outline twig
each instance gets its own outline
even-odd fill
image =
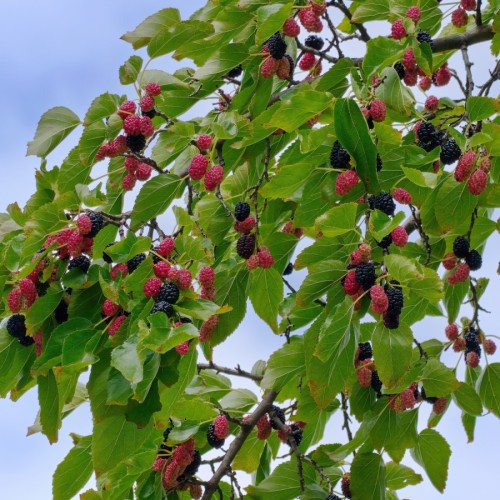
[[[477,26],[481,26],[482,25],[482,21],[481,4],[482,0],[477,0],[476,10],[475,17],[476,24]]]
[[[344,422],[342,428],[343,429],[345,429],[348,437],[349,441],[352,441],[353,437],[353,435],[349,425],[351,421],[347,411],[348,410],[347,403],[347,398],[344,392],[342,392],[341,395],[342,404],[341,407],[343,414]],[[355,452],[353,452],[354,454],[355,456]]]
[[[324,16],[323,16],[327,23],[330,30],[332,34],[333,39],[329,47],[324,51],[325,53],[329,51],[333,45],[336,49],[338,53],[338,58],[340,59],[344,57],[343,51],[342,50],[340,46],[340,42],[337,31],[328,13],[328,11],[325,11]]]
[[[297,293],[297,291],[282,275],[282,279],[284,283],[290,291],[292,293]],[[314,302],[323,307],[326,307],[326,303],[320,299],[316,299]]]
[[[324,471],[322,467],[318,465],[316,461],[310,457],[306,455],[302,455],[303,460],[308,462],[309,463],[316,469],[320,476],[322,481],[326,482],[328,486],[329,493],[333,493],[333,485],[330,480],[328,476]]]
[[[236,219],[234,215],[231,210],[225,202],[222,195],[220,191],[220,186],[217,186],[215,193],[216,197],[218,198],[225,210],[227,215],[231,217],[236,221]]]
[[[354,23],[351,21],[352,17],[352,14],[349,9],[344,3],[343,0],[335,0],[337,1],[332,1],[328,3],[329,6],[333,6],[339,9],[351,22],[357,29],[359,31],[361,39],[365,42],[369,41],[371,38],[363,24],[359,23]]]
[[[500,79],[500,61],[497,61],[496,65],[493,71],[490,71],[490,78],[481,86],[479,91],[478,94],[480,96],[484,95],[488,95],[491,88],[493,84],[496,80]]]
[[[297,47],[304,52],[308,52],[326,60],[332,64],[337,62],[339,58],[335,58],[323,52],[310,47],[308,47],[304,45],[296,38]]]
[[[471,235],[477,216],[477,208],[475,208],[472,213],[468,231],[467,234],[467,238],[470,242],[471,236]]]
[[[409,206],[411,211],[412,215],[416,228],[418,231],[420,236],[424,242],[426,250],[426,259],[424,263],[426,266],[429,264],[431,257],[431,248],[428,235],[425,232],[422,225],[419,214],[414,206],[410,204]]]
[[[259,375],[252,374],[252,373],[241,369],[239,365],[235,368],[230,368],[221,366],[211,362],[208,363],[198,363],[197,367],[199,371],[200,370],[206,370],[211,369],[217,372],[224,373],[230,375],[243,377],[248,378],[256,382],[260,382],[263,377]]]
[[[136,153],[128,153],[123,156],[128,157],[132,157],[143,163],[144,163],[150,166],[156,171],[161,174],[165,173],[158,165],[155,161],[150,158],[146,157],[143,155]]]
[[[264,414],[268,412],[277,395],[276,391],[270,390],[264,397],[253,413],[249,417],[242,426],[240,431],[231,444],[220,465],[207,484],[201,500],[210,500],[213,494],[217,489],[220,481],[227,472],[232,462],[240,450],[256,423]]]
[[[224,140],[218,140],[216,144],[215,149],[218,159],[218,163],[223,167],[225,166],[225,162],[223,157],[222,150],[224,144]]]
[[[493,37],[494,34],[491,25],[481,25],[476,28],[467,32],[434,39],[433,53],[437,53],[461,48],[464,46],[468,46],[489,40]]]
[[[474,83],[471,69],[473,65],[470,61],[467,48],[465,45],[461,50],[463,59],[466,73],[466,94],[465,92],[466,98],[470,96],[474,88]]]
[[[229,471],[227,475],[230,477],[232,490],[234,490],[233,485],[235,486],[238,493],[239,498],[243,500],[243,496],[240,485],[239,485],[235,471],[230,467],[229,466]]]
[[[413,342],[417,347],[419,351],[421,359],[423,357],[427,362],[428,358],[428,355],[424,349],[423,348],[420,342],[413,338]]]

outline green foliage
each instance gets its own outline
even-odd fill
[[[127,95],[103,93],[92,101],[82,120],[66,107],[55,107],[43,114],[27,152],[44,160],[36,175],[37,189],[23,209],[13,202],[0,217],[0,317],[0,395],[15,400],[36,385],[41,410],[29,433],[40,432],[56,443],[64,417],[89,401],[94,424],[92,436],[73,436],[74,446],[53,474],[54,499],[73,498],[95,472],[97,488],[81,494],[81,499],[188,499],[187,488],[202,479],[206,488],[204,499],[235,497],[235,470],[253,475],[245,496],[254,499],[322,499],[341,490],[349,478],[353,499],[397,498],[396,491],[423,480],[404,460],[408,450],[440,493],[445,490],[451,449],[436,428],[449,404],[458,406],[469,442],[484,411],[500,416],[500,364],[492,360],[490,332],[483,330],[481,301],[489,282],[476,268],[456,284],[454,271],[439,266],[458,236],[465,236],[479,253],[498,228],[493,209],[499,207],[499,107],[488,85],[470,87],[475,95],[442,97],[432,113],[415,104],[423,99],[393,67],[411,47],[422,74],[432,76],[461,45],[450,38],[435,41],[435,50],[416,39],[420,28],[435,36],[445,19],[435,0],[420,2],[422,18],[417,25],[405,16],[409,1],[354,2],[348,7],[332,3],[322,18],[332,35],[320,52],[303,46],[302,36],[283,38],[296,70],[285,79],[263,73],[262,45],[308,2],[229,0],[208,3],[185,21],[175,8],[164,8],[121,37],[137,50],[119,67],[119,79]],[[480,195],[447,164],[442,140],[428,148],[413,127],[423,119],[477,157],[473,169],[487,172],[487,185]],[[205,463],[196,475],[182,474],[197,450],[210,461],[209,427],[220,414],[228,418],[228,436],[211,469]],[[402,19],[408,36],[401,39],[367,36],[371,21]],[[59,167],[47,168],[46,157],[80,124],[84,130]],[[366,53],[361,59],[345,57],[340,42],[347,33],[366,41]],[[445,363],[444,351],[481,351],[479,367],[469,355],[465,371]],[[191,168],[194,155],[223,170],[219,184],[210,186],[211,175]],[[265,435],[272,403],[285,408],[285,424]],[[122,129],[127,113],[151,128],[143,139]],[[349,439],[327,432],[332,414],[342,412]],[[132,111],[124,101],[139,102],[148,93],[154,98],[154,111]],[[254,346],[257,330],[281,343],[268,357],[265,345]],[[217,364],[232,335],[238,342],[229,368]],[[443,315],[451,325],[462,315],[457,341],[445,337]],[[304,74],[299,65],[311,51],[323,65]],[[426,402],[434,404],[426,429],[418,433],[418,418]],[[184,66],[170,74],[156,59],[168,54]],[[432,316],[437,328],[423,339],[419,321]],[[493,6],[483,10],[482,41],[490,27]],[[94,177],[97,162],[108,162],[106,183]],[[372,115],[375,98],[386,104],[385,119]],[[247,201],[250,219],[243,220],[236,204]],[[248,369],[250,347],[261,349],[252,369]],[[345,187],[346,169],[356,171],[355,185]],[[397,188],[405,191],[393,211],[391,201]],[[331,20],[338,7],[345,17],[337,26]],[[136,197],[126,191],[134,181],[141,183]],[[211,136],[210,147],[196,143],[202,134]],[[14,312],[24,315],[26,335],[17,321]],[[203,107],[206,100],[216,97],[217,109]],[[36,283],[36,297],[31,297],[26,280]],[[437,39],[458,31],[447,25]],[[255,324],[242,323],[254,311]],[[22,290],[23,300],[16,306],[16,294]],[[403,228],[411,242],[401,241]]]

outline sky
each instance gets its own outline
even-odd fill
[[[39,117],[49,108],[60,105],[69,107],[81,117],[94,97],[106,91],[126,93],[118,80],[118,68],[132,53],[129,45],[119,39],[123,33],[134,28],[145,17],[164,7],[178,7],[184,18],[204,2],[194,1],[151,0],[143,2],[127,0],[108,0],[104,2],[50,0],[46,2],[0,0],[0,17],[2,24],[0,35],[0,63],[3,73],[0,82],[0,95],[4,96],[0,135],[3,139],[0,160],[0,212],[11,202],[18,201],[22,206],[34,190],[34,171],[39,165],[38,158],[25,156],[27,141],[33,137]],[[34,422],[38,405],[36,390],[31,390],[15,404],[8,400],[0,400],[0,471],[1,497],[13,500],[27,500],[35,494],[38,500],[50,500],[51,496],[51,475],[72,445],[69,432],[87,435],[91,432],[91,416],[86,404],[64,420],[58,444],[50,446],[42,434],[25,437],[27,428]],[[474,443],[466,445],[466,437],[461,427],[459,411],[452,409],[443,418],[438,429],[448,440],[453,451],[450,466],[448,486],[442,496],[426,480],[421,485],[404,490],[400,498],[433,500],[438,498],[491,497],[493,491],[497,491],[496,479],[498,454],[491,444],[499,439],[498,422],[492,415],[479,419]],[[282,344],[283,339],[270,333],[267,327],[251,312],[234,335],[225,343],[215,357],[215,362],[232,367],[238,360],[243,368],[249,369],[257,359],[264,359]],[[484,307],[488,310],[495,310],[495,292],[498,288],[494,247],[499,243],[497,237],[487,250],[482,275],[491,275],[494,288],[484,295]],[[418,340],[443,335],[445,318],[424,321],[415,326]],[[470,51],[475,73],[480,79],[486,75],[487,67],[481,64],[481,53],[479,47]],[[72,142],[68,138],[66,146],[49,155],[49,165],[59,164]],[[482,324],[486,331],[494,332],[497,324],[494,315],[485,315]],[[334,416],[328,432],[339,433],[340,419]],[[290,280],[295,286],[305,277],[303,272],[293,274]],[[447,353],[445,362],[453,367],[455,360],[452,353]],[[239,386],[255,389],[253,385],[238,381]],[[444,95],[450,90],[445,88],[436,95]],[[426,420],[422,414],[420,421],[423,426]],[[416,464],[416,471],[425,474]],[[386,22],[383,31],[389,31]],[[340,435],[333,440],[345,439]],[[172,71],[172,65],[165,68]]]

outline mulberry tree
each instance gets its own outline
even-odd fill
[[[96,486],[82,495],[83,499],[163,498],[396,499],[398,489],[424,481],[413,467],[416,461],[439,492],[445,488],[451,450],[438,425],[450,405],[460,408],[465,435],[472,441],[477,417],[489,413],[500,416],[500,363],[495,361],[495,333],[482,329],[482,296],[491,292],[481,269],[485,245],[498,229],[492,211],[500,205],[500,137],[498,89],[500,47],[498,1],[464,0],[441,7],[436,0],[396,0],[377,2],[330,0],[212,0],[184,21],[175,8],[164,8],[121,37],[136,53],[118,68],[124,95],[104,92],[93,100],[83,118],[64,106],[49,109],[41,118],[27,153],[41,158],[35,191],[23,209],[13,203],[0,218],[0,345],[0,394],[17,399],[30,390],[38,390],[40,408],[34,427],[56,443],[63,418],[80,405],[89,401],[94,425],[91,436],[74,435],[74,446],[53,475],[53,496],[60,500],[73,498],[95,473]],[[217,356],[252,308],[271,337],[279,336],[282,345],[267,359],[249,360],[244,347],[233,353],[234,366],[221,366]],[[467,47],[482,43],[490,74],[479,82]],[[51,166],[50,155],[72,133],[81,135],[60,166]],[[417,323],[430,316],[444,318],[432,337],[421,337]],[[185,65],[173,73],[165,72],[165,54]],[[455,352],[455,364],[448,366],[440,359],[446,350]],[[333,434],[324,431],[337,413],[340,424]]]

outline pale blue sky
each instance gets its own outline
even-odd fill
[[[131,55],[129,45],[119,39],[120,35],[133,28],[146,16],[165,6],[180,8],[184,16],[200,5],[201,1],[152,1],[110,0],[103,2],[50,0],[46,2],[0,0],[0,17],[2,24],[0,35],[0,66],[2,70],[0,93],[3,98],[3,118],[0,122],[0,135],[3,139],[0,166],[3,181],[0,185],[0,211],[11,201],[25,202],[34,189],[33,171],[40,163],[35,157],[25,157],[26,142],[31,139],[40,115],[52,106],[65,105],[82,116],[94,97],[105,91],[125,93],[118,80],[118,66]],[[1,498],[12,500],[28,500],[35,496],[39,500],[49,500],[51,496],[51,474],[72,445],[68,433],[88,434],[91,430],[91,418],[87,407],[82,408],[66,419],[60,434],[60,442],[51,447],[41,434],[25,438],[27,428],[34,421],[38,404],[36,390],[32,390],[15,404],[0,399],[0,470]],[[443,419],[438,429],[449,441],[453,451],[447,489],[442,496],[427,481],[404,492],[401,497],[425,500],[441,498],[490,498],[496,489],[497,453],[492,444],[499,439],[498,421],[490,416],[478,420],[475,443],[467,445],[458,410],[451,410]],[[217,362],[231,366],[237,362],[249,369],[256,359],[265,358],[282,342],[252,313],[215,356]],[[421,340],[431,336],[442,336],[445,319],[435,319],[415,326],[416,336]],[[490,275],[498,290],[498,282],[493,244],[499,242],[497,237],[486,254],[486,262],[481,275]],[[339,434],[340,422],[335,416],[329,434],[335,442],[345,437]],[[494,293],[490,291],[484,298],[484,308],[495,311]],[[482,324],[486,331],[493,332],[498,322],[485,315]],[[60,162],[66,149],[48,156],[50,165]],[[448,352],[444,361],[453,367],[456,357]],[[487,68],[476,63],[476,74],[485,74]],[[480,61],[480,49],[474,50],[473,60]],[[295,273],[291,280],[297,284],[303,275]],[[448,89],[440,89],[439,95],[445,95]],[[420,421],[423,426],[425,422],[422,414]],[[389,30],[386,22],[384,32]]]

